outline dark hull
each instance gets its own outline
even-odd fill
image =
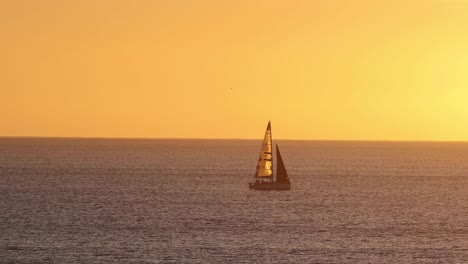
[[[291,190],[291,184],[289,183],[282,183],[272,182],[274,183],[268,182],[265,182],[261,183],[249,183],[249,187],[250,189],[259,190]]]

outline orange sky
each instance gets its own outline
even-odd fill
[[[435,140],[468,140],[468,0],[349,0],[306,0],[302,1],[246,0],[227,1],[217,0],[86,0],[74,1],[52,0],[6,0],[0,2],[0,136],[157,137],[222,138],[262,138],[267,121],[272,120],[274,138],[302,139]]]

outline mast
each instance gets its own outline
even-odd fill
[[[268,122],[268,123],[270,127],[270,137],[271,153],[271,171],[272,169],[271,177],[271,181],[273,184],[274,180],[274,165],[273,167],[274,163],[273,150],[272,135],[271,126],[271,121]]]

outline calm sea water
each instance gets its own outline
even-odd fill
[[[20,139],[2,138],[0,142],[0,263],[468,263],[468,143],[330,142],[306,141],[278,141],[292,182],[292,192],[262,192],[249,190],[247,182],[252,179],[261,142],[253,140],[125,140],[95,139]]]

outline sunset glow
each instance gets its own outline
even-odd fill
[[[409,140],[468,140],[468,1],[454,0],[394,0],[390,1],[358,0],[284,1],[250,0],[122,1],[7,0],[0,3],[0,114],[0,136],[120,137],[181,138],[260,138],[269,119],[273,122],[273,138],[292,139]]]

